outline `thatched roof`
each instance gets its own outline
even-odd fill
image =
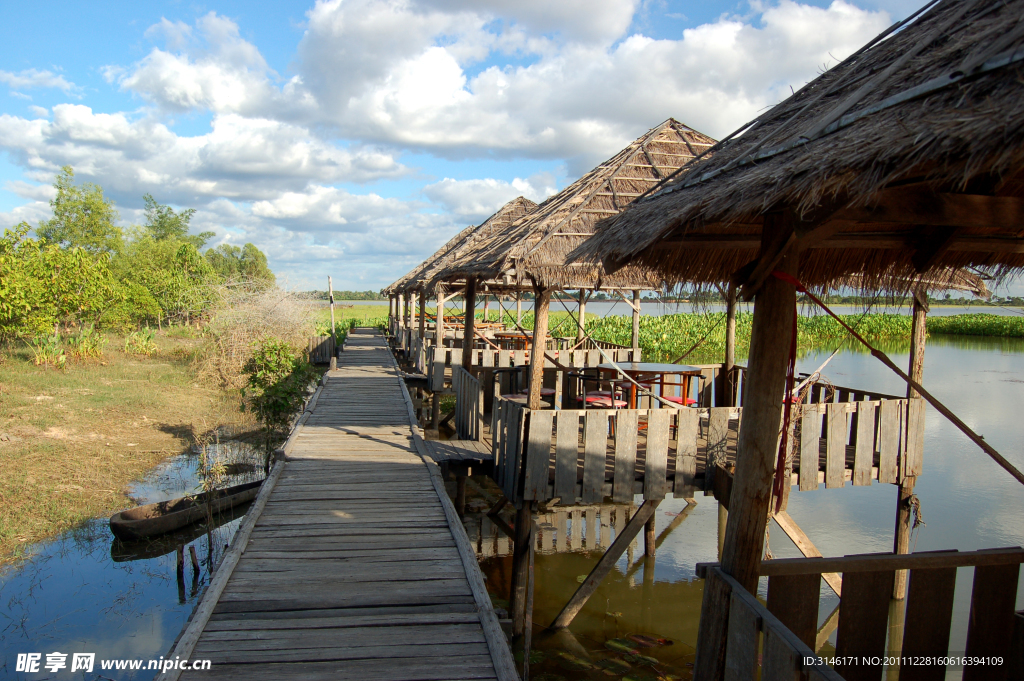
[[[609,287],[650,289],[660,286],[661,278],[641,268],[627,268],[610,277],[597,265],[566,265],[565,255],[593,233],[595,223],[602,218],[619,213],[634,201],[709,149],[716,141],[670,118],[646,133],[616,155],[540,205],[537,209],[515,223],[507,230],[472,239],[462,254],[437,273],[436,279],[459,280],[474,277],[491,282],[492,289],[504,284],[512,288],[528,287],[534,281],[541,285],[567,289]]]
[[[615,268],[627,263],[655,268],[671,280],[712,283],[731,279],[753,289],[794,242],[802,251],[800,278],[809,285],[825,286],[849,274],[862,274],[866,288],[906,288],[917,276],[968,266],[990,267],[1003,274],[1024,267],[1024,36],[1024,0],[942,0],[888,30],[853,55],[713,148],[710,159],[599,226],[599,234],[571,254],[571,258]],[[757,268],[765,215],[780,215],[783,237],[767,243]]]
[[[478,226],[470,226],[462,230],[422,263],[394,283],[382,290],[382,294],[389,295],[417,290],[429,285],[434,275],[443,264],[451,262],[453,257],[464,251],[466,244],[471,238],[483,234],[490,234],[507,229],[514,222],[537,207],[535,202],[520,196],[507,203]]]

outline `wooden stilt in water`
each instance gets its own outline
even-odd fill
[[[200,567],[194,545],[189,545],[189,551],[192,568],[194,573],[198,573],[200,571]]]
[[[640,619],[641,629],[645,632],[650,632],[654,631],[653,620],[654,592],[655,556],[649,555],[645,557],[643,565],[643,580],[641,594],[641,615]]]
[[[531,516],[530,528],[528,578],[525,613],[524,636],[524,672],[522,676],[522,681],[529,681],[530,673],[530,656],[532,639],[535,575],[535,543],[536,530]]]
[[[908,373],[911,379],[920,384],[922,380],[926,335],[926,315],[928,310],[926,292],[922,286],[913,292],[913,315],[911,337],[910,363]],[[912,508],[910,503],[916,480],[915,476],[903,476],[898,484],[897,505],[894,538],[894,553],[905,554],[909,552]],[[906,596],[907,570],[898,570],[895,576],[893,598],[902,599]],[[908,385],[907,394],[908,398],[915,398],[920,396],[913,387]]]
[[[455,508],[460,518],[464,516],[466,504],[466,483],[467,477],[464,475],[456,475],[456,491]]]
[[[468,372],[472,364],[474,340],[475,309],[476,305],[476,290],[477,282],[475,278],[470,278],[467,282],[465,292],[464,333],[462,359],[462,365]]]
[[[615,564],[639,532],[653,515],[660,502],[656,500],[645,500],[608,549],[553,622],[551,628],[560,628],[567,627],[597,589],[604,577],[611,571]]]
[[[535,320],[532,349],[530,357],[530,378],[528,406],[531,410],[537,410],[541,408],[541,389],[543,385],[543,372],[548,326],[549,307],[552,289],[537,287],[535,295]]]
[[[795,307],[795,286],[769,275],[756,293],[743,417],[737,444],[736,469],[730,499],[725,541],[722,552],[722,570],[752,594],[756,591],[772,489],[782,411],[782,403]],[[694,676],[697,681],[719,679],[723,674],[729,607],[729,587],[722,579],[708,579],[705,584]],[[776,211],[765,215],[762,233],[762,255],[768,258],[771,249],[787,242],[792,236],[794,225],[792,212]],[[799,253],[791,246],[773,269],[792,275],[797,274]]]
[[[533,508],[534,502],[524,501],[522,507],[518,509],[516,514],[515,535],[513,549],[512,576],[510,594],[510,614],[512,621],[512,637],[519,637],[524,633],[526,624],[526,610],[528,589],[530,554],[532,546]]]
[[[184,565],[184,545],[178,545],[176,552],[176,571],[179,579],[183,579]]]
[[[644,546],[645,552],[645,557],[650,558],[654,558],[656,553],[656,538],[655,517],[653,514],[645,524]]]

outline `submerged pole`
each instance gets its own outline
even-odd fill
[[[519,637],[524,633],[526,626],[526,608],[528,596],[530,557],[533,538],[533,506],[536,502],[524,501],[516,513],[513,550],[512,571],[510,593],[510,616],[512,620],[512,637]]]
[[[465,303],[464,322],[464,333],[462,359],[462,364],[465,369],[469,370],[472,364],[473,349],[474,343],[475,309],[476,305],[476,288],[477,282],[475,278],[468,278],[466,285],[464,303]]]
[[[908,374],[912,380],[920,384],[922,380],[926,337],[926,317],[928,309],[925,290],[922,286],[913,292],[913,312],[909,369]],[[901,554],[909,553],[910,530],[912,509],[910,503],[916,481],[915,476],[901,476],[901,480],[898,484],[897,507],[894,537],[894,553]],[[897,570],[895,576],[893,598],[902,599],[906,596],[907,570]],[[911,399],[921,397],[916,390],[908,384],[907,397]]]

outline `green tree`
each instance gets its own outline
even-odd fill
[[[105,198],[101,187],[90,182],[79,186],[74,184],[74,172],[71,166],[64,166],[55,179],[54,186],[58,193],[50,203],[54,216],[49,220],[41,223],[37,231],[38,236],[47,242],[67,248],[79,247],[92,254],[115,253],[121,249],[123,242],[122,230],[114,224],[120,218],[113,202]]]
[[[276,280],[275,276],[269,268],[266,255],[251,243],[246,243],[242,248],[228,244],[222,244],[215,248],[208,249],[205,254],[206,259],[210,264],[215,272],[226,280],[245,279],[270,286],[274,284]]]
[[[189,235],[190,221],[197,210],[189,208],[176,213],[170,206],[159,204],[149,193],[143,196],[145,207],[145,213],[147,221],[143,229],[156,241],[176,240],[190,243],[197,249],[203,248],[210,239],[215,236],[215,232],[203,232],[193,235]]]

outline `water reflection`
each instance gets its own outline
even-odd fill
[[[587,524],[580,524],[584,539],[580,550],[537,553],[533,646],[541,651],[530,678],[605,678],[605,668],[580,668],[559,654],[560,650],[593,664],[619,655],[608,650],[607,642],[636,634],[671,639],[674,645],[641,651],[665,663],[657,667],[634,666],[629,673],[637,677],[673,674],[686,679],[696,639],[702,592],[701,581],[694,578],[695,563],[717,561],[718,506],[713,498],[700,496],[686,518],[661,539],[655,562],[624,555],[571,625],[572,640],[545,632],[544,625],[551,623],[602,554],[587,547]],[[924,469],[915,486],[925,523],[912,534],[911,550],[968,550],[1024,545],[1024,488],[930,407],[926,416]],[[936,336],[928,339],[923,385],[1017,466],[1024,467],[1024,455],[1019,446],[1022,425],[1019,406],[1024,400],[1024,339]],[[853,487],[848,483],[845,488],[791,493],[788,511],[825,556],[892,551],[897,495],[894,484]],[[906,385],[875,358],[845,346],[823,372],[835,384],[890,394],[905,394]],[[973,569],[959,569],[949,650],[953,653],[964,651]],[[479,557],[497,605],[507,607],[512,558],[500,553]],[[822,582],[819,611],[820,645],[825,652],[834,644],[838,597]],[[655,515],[658,535],[663,534],[687,507],[682,499],[664,500]],[[768,546],[775,557],[797,557],[802,554],[774,522],[770,527]],[[828,349],[806,353],[798,361],[798,371],[814,371],[832,352]],[[899,367],[908,365],[908,346],[899,344],[883,346]],[[1017,609],[1024,608],[1024,572],[1017,594]],[[894,605],[894,634],[900,629],[901,603]],[[766,597],[767,580],[761,580],[759,596]],[[947,678],[959,678],[961,672],[951,669]],[[565,529],[571,546],[571,523]]]
[[[100,659],[156,659],[166,653],[184,625],[237,528],[246,506],[215,517],[213,527],[196,525],[146,542],[123,542],[112,538],[106,517],[94,519],[47,542],[34,546],[25,560],[0,572],[0,677],[16,677],[14,666],[18,652],[60,653],[95,652],[97,663],[90,678],[147,680],[156,676],[156,671],[99,670]],[[201,490],[200,455],[193,450],[163,463],[130,489],[133,500],[143,504],[175,498]],[[253,462],[262,461],[262,451],[238,441],[224,441],[208,453],[222,463],[232,465],[223,485],[239,484],[261,478],[264,472]],[[183,546],[185,565],[182,578],[178,579],[176,547]],[[67,669],[52,675],[44,671],[32,678],[67,678]],[[192,569],[188,546],[195,548],[199,570]]]

